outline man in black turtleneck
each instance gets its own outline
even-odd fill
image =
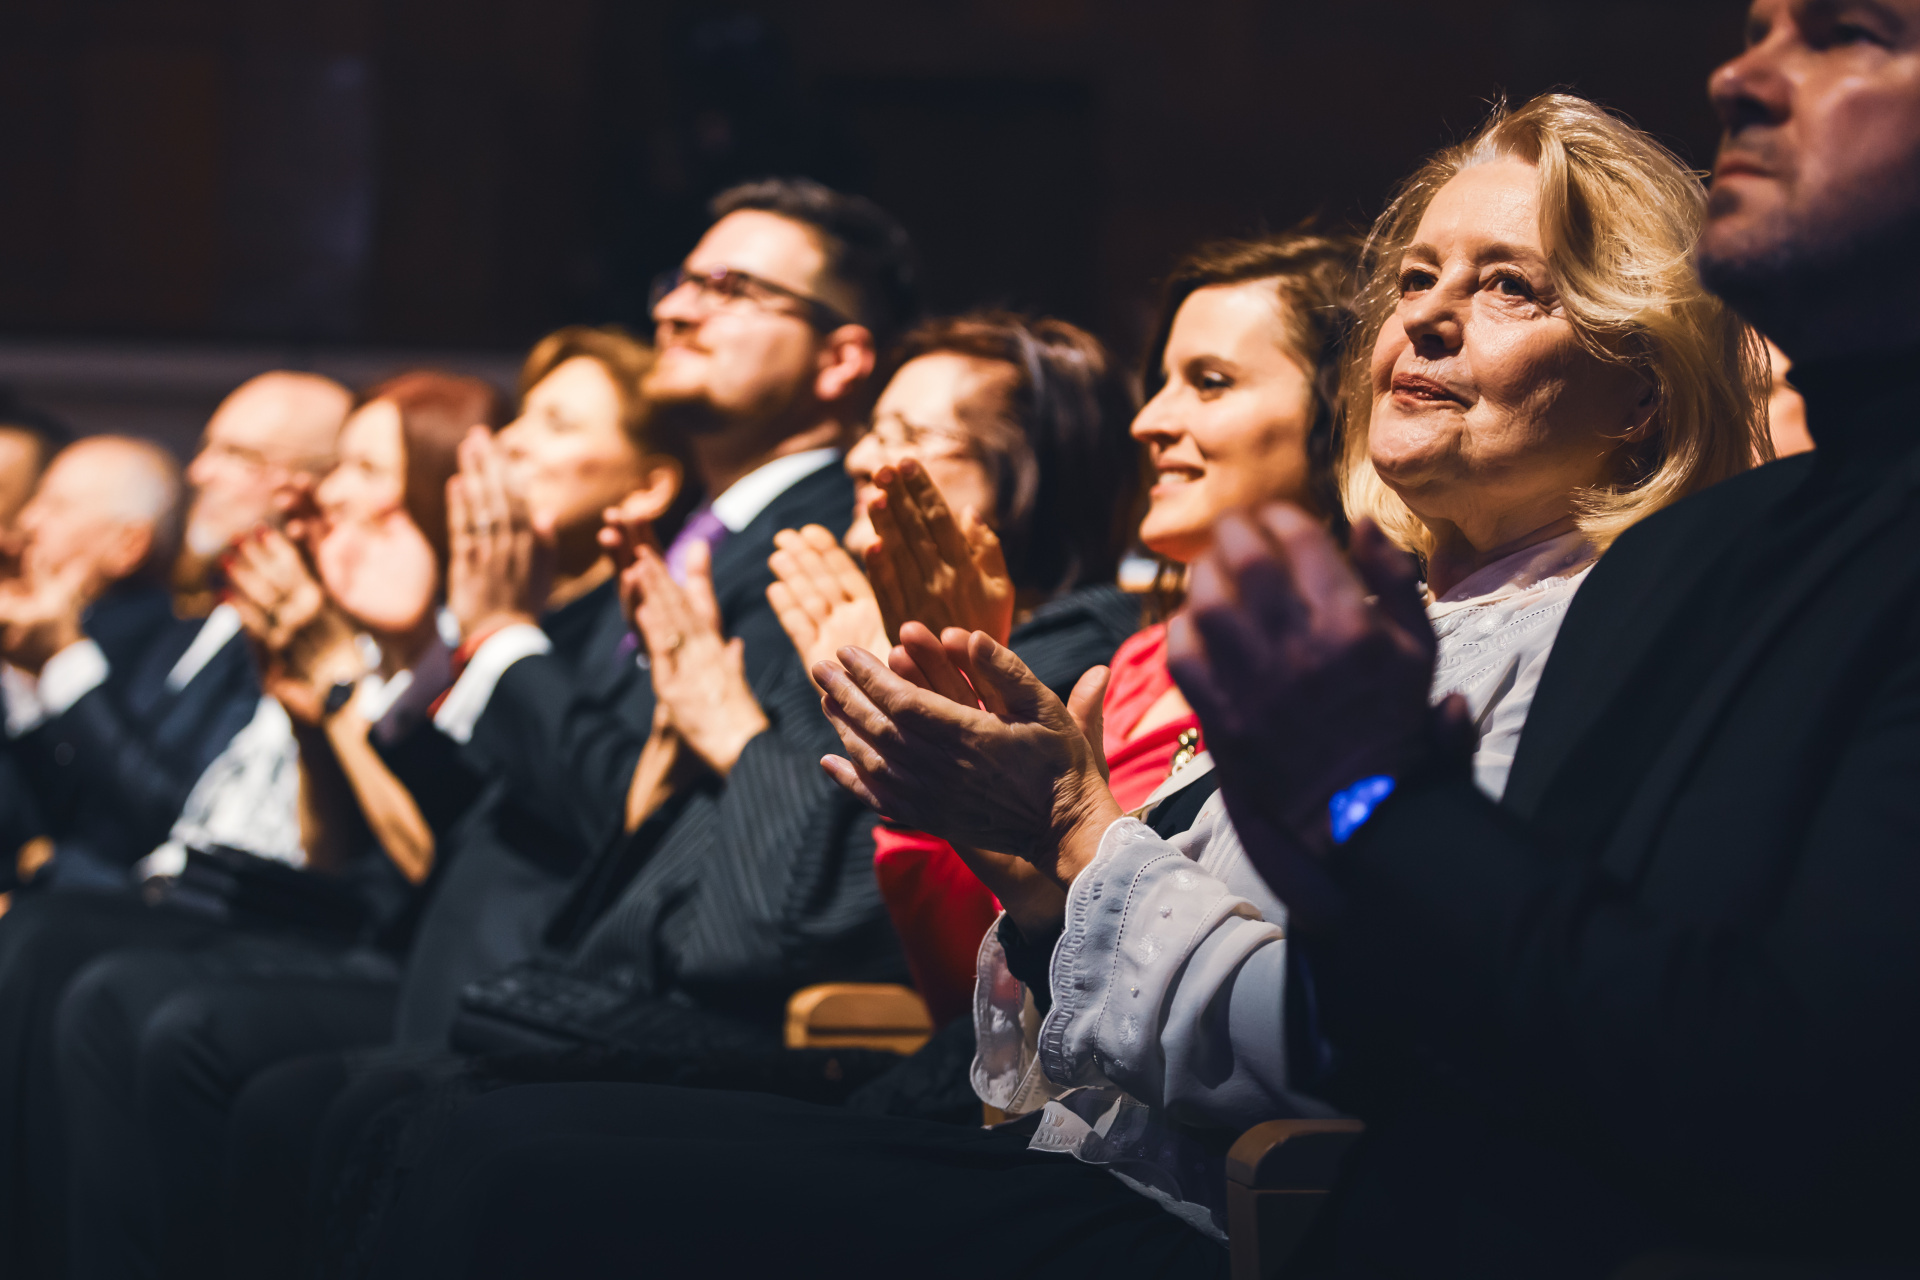
[[[1574,600],[1544,675],[1502,804],[1496,808],[1419,728],[1425,657],[1408,577],[1377,540],[1356,535],[1351,574],[1318,529],[1280,513],[1224,525],[1208,572],[1196,572],[1189,627],[1173,641],[1175,671],[1201,715],[1235,819],[1271,879],[1327,873],[1345,903],[1332,922],[1293,921],[1293,1017],[1315,1011],[1332,1066],[1310,1081],[1367,1121],[1305,1273],[1377,1277],[1603,1277],[1636,1256],[1683,1253],[1770,1259],[1766,1276],[1908,1275],[1920,1252],[1920,709],[1920,310],[1920,23],[1920,0],[1755,0],[1746,52],[1716,71],[1710,92],[1726,126],[1699,263],[1703,279],[1792,355],[1816,451],[1760,468],[1675,505],[1620,537]],[[1394,780],[1344,845],[1331,843],[1328,805],[1356,782]],[[1668,1262],[1642,1276],[1755,1275],[1755,1271]]]

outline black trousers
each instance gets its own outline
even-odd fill
[[[244,1084],[262,1069],[299,1054],[381,1042],[391,1034],[396,984],[387,961],[287,937],[231,936],[197,946],[119,949],[93,962],[73,980],[59,1010],[55,1054],[63,1085],[69,1179],[69,1271],[74,1280],[147,1275],[202,1277],[218,1270],[222,1154],[229,1110]]]
[[[54,1026],[58,1006],[75,974],[99,955],[128,944],[189,945],[218,936],[224,927],[206,918],[148,907],[133,892],[19,892],[10,911],[0,919],[0,1274],[9,1277],[59,1277],[65,1272],[67,1181],[62,1125],[61,1081],[55,1067]]]
[[[559,1274],[582,1280],[661,1276],[898,1275],[1004,1280],[1060,1276],[1226,1277],[1227,1251],[1098,1168],[1027,1150],[1029,1126],[991,1131],[863,1114],[762,1095],[621,1084],[526,1085],[490,1093],[467,1104],[403,1191],[375,1264],[375,1276],[493,1278]]]

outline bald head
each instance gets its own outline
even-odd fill
[[[61,451],[47,468],[19,520],[26,541],[25,558],[31,572],[55,572],[80,559],[95,565],[101,581],[117,581],[147,571],[163,577],[177,548],[183,493],[180,469],[169,453],[150,442],[120,436],[100,436],[81,440]]]
[[[188,547],[195,557],[210,558],[273,513],[276,496],[332,467],[337,437],[352,404],[352,395],[340,384],[316,374],[274,370],[246,381],[227,397],[209,420],[201,448],[186,474],[196,493],[187,528]]]

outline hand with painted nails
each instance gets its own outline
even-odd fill
[[[879,542],[866,551],[867,568],[889,637],[898,638],[903,623],[918,620],[938,635],[951,627],[982,631],[1003,645],[1010,635],[1016,595],[997,536],[970,507],[956,514],[918,460],[907,457],[897,465],[879,468],[872,479],[882,492],[867,509]]]

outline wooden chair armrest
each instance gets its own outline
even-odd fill
[[[926,1042],[934,1029],[923,999],[913,989],[896,984],[830,983],[806,987],[789,998],[784,1038],[788,1048],[868,1048],[910,1054]]]
[[[1226,1163],[1231,1269],[1233,1280],[1276,1280],[1305,1237],[1338,1177],[1342,1163],[1364,1127],[1360,1120],[1273,1120],[1250,1128],[1232,1145]]]

